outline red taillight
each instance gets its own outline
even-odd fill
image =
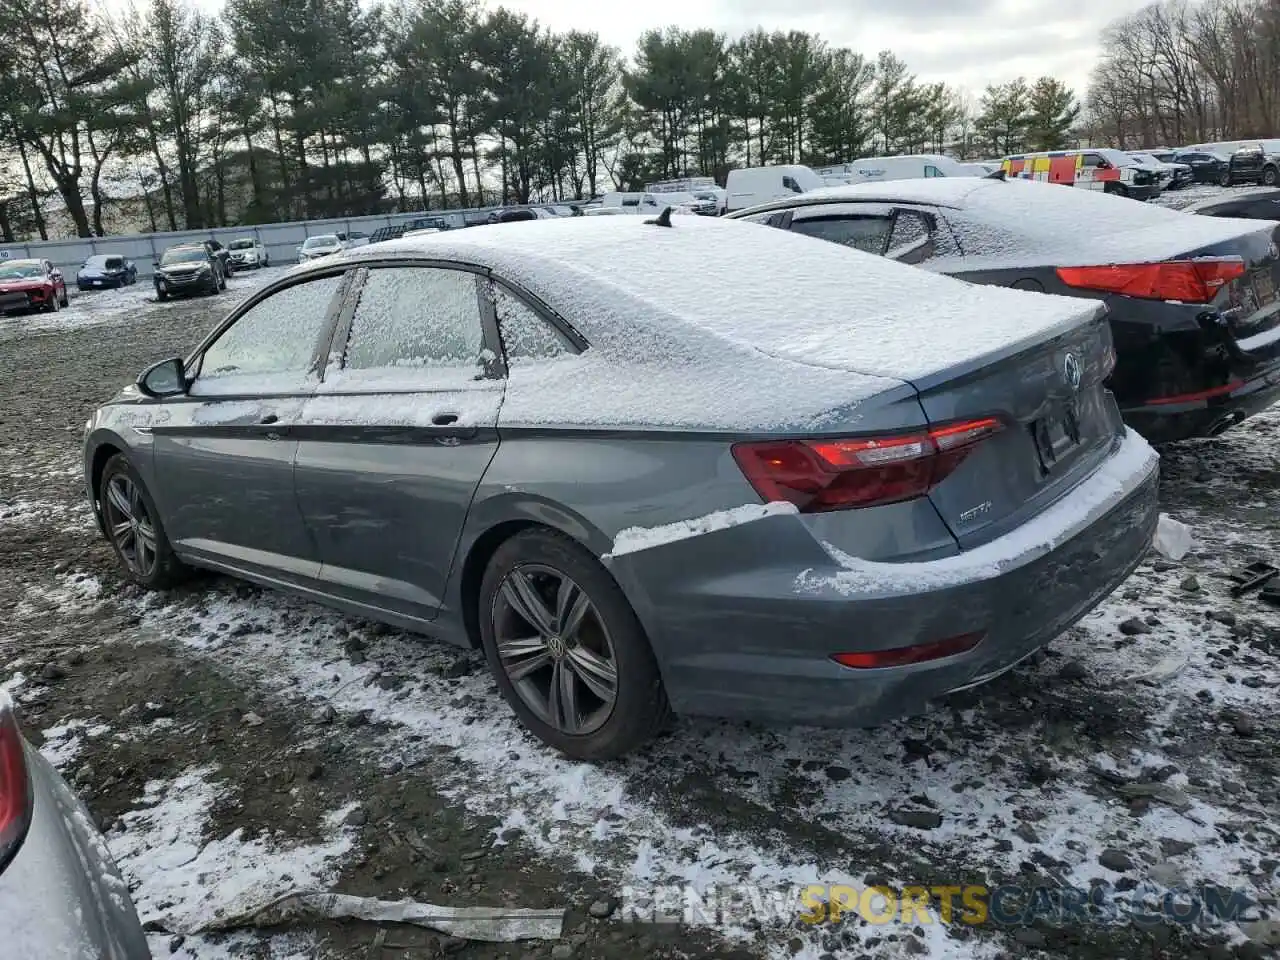
[[[956,655],[974,649],[984,637],[984,632],[974,632],[955,636],[938,641],[904,647],[876,651],[835,654],[830,658],[845,666],[861,669],[868,669],[903,666]]]
[[[910,434],[838,439],[756,441],[734,444],[732,453],[744,475],[764,500],[793,502],[804,513],[889,504],[922,497],[953,472],[978,443],[1002,429],[1002,422],[994,417],[950,424]]]
[[[0,871],[6,866],[21,844],[30,823],[31,795],[23,743],[17,725],[12,702],[6,693],[0,691]]]
[[[1180,301],[1190,303],[1207,303],[1212,301],[1224,285],[1245,275],[1245,265],[1240,257],[1225,257],[1151,263],[1102,265],[1057,268],[1057,276],[1070,287],[1116,293],[1137,298]]]

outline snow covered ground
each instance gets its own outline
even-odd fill
[[[301,887],[456,905],[569,906],[563,943],[486,946],[395,929],[384,939],[411,956],[641,958],[666,957],[989,957],[1038,950],[1071,958],[1260,956],[1270,935],[1255,918],[1276,916],[1280,839],[1280,718],[1273,681],[1280,663],[1280,610],[1228,594],[1228,572],[1253,559],[1277,559],[1280,410],[1260,416],[1216,439],[1163,450],[1162,509],[1191,526],[1196,544],[1180,562],[1152,556],[1115,595],[1039,657],[986,687],[954,696],[925,715],[868,731],[765,728],[682,719],[670,734],[628,761],[596,766],[567,762],[541,747],[512,720],[478,656],[217,577],[164,596],[123,587],[84,505],[78,462],[79,431],[88,410],[153,358],[183,352],[232,302],[276,271],[241,277],[219,299],[161,304],[107,300],[39,320],[38,337],[0,336],[5,415],[0,425],[0,600],[11,611],[0,637],[0,675],[23,708],[26,727],[98,815],[151,933],[154,955],[192,959],[378,956],[373,926],[338,922],[212,935],[199,927]],[[1237,921],[1192,928],[1093,923],[943,924],[940,900],[909,922],[803,924],[800,887],[1093,887],[1121,903],[1151,891],[1209,884],[1241,891],[1255,904]],[[731,894],[735,905],[709,924],[705,909],[680,926],[637,922],[651,901],[689,893],[703,907]]]

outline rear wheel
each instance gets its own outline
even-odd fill
[[[107,536],[129,579],[149,589],[163,589],[176,585],[188,575],[189,569],[174,555],[153,502],[136,471],[123,455],[117,453],[107,462],[101,478],[98,497]]]
[[[501,692],[521,721],[539,738],[572,758],[602,761],[621,756],[655,736],[671,714],[654,655],[639,621],[617,583],[590,553],[571,539],[545,528],[519,533],[497,548],[481,584],[479,620],[485,654]]]

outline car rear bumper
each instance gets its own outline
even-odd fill
[[[1153,443],[1166,443],[1195,438],[1212,437],[1280,401],[1280,361],[1255,372],[1229,393],[1185,402],[1137,405],[1122,409],[1123,420]]]
[[[1082,617],[1129,575],[1148,549],[1157,519],[1158,461],[1141,438],[1129,433],[1116,456],[1029,525],[971,551],[933,563],[842,565],[830,557],[799,516],[780,515],[610,560],[652,638],[672,705],[676,712],[827,726],[866,726],[922,710],[931,699],[990,679],[1020,662]],[[974,633],[982,633],[982,642],[965,653],[906,666],[859,670],[831,660],[834,653],[892,650]]]

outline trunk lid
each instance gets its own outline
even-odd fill
[[[1104,384],[1114,363],[1110,331],[1102,308],[1088,321],[1028,343],[965,369],[954,369],[912,381],[931,425],[997,416],[1003,423],[1002,431],[977,445],[963,462],[928,496],[962,548],[970,548],[1002,535],[1033,518],[1087,477],[1110,453],[1123,428],[1116,403]]]
[[[1266,228],[1239,237],[1236,241],[1196,252],[1197,256],[1240,256],[1245,263],[1246,274],[1226,285],[1214,303],[1224,320],[1229,343],[1240,355],[1239,359],[1246,366],[1259,363],[1270,363],[1280,357],[1280,237],[1280,227],[1265,221]]]

